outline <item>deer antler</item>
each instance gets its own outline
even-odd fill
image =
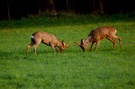
[[[74,42],[77,46],[81,46],[80,45],[77,41],[75,42]]]
[[[66,48],[70,47],[69,43],[66,47]]]

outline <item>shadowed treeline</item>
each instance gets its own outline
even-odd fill
[[[65,26],[80,25],[95,24],[109,22],[107,23],[118,22],[134,22],[135,18],[135,14],[131,13],[132,14],[121,14],[111,15],[101,16],[85,15],[61,15],[60,17],[56,18],[51,17],[47,16],[35,17],[32,18],[32,17],[28,19],[17,20],[5,21],[7,20],[3,21],[0,21],[0,29],[10,29],[19,28],[23,28],[36,27],[34,28],[41,27],[45,27],[60,26]]]
[[[38,15],[38,16],[47,14],[48,13],[52,15],[57,15],[57,13],[69,13],[90,14],[99,15],[110,14],[123,13],[127,13],[135,11],[135,6],[133,0],[1,0],[0,3],[0,20],[20,19],[26,17],[30,16],[31,15]]]

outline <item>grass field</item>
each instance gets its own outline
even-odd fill
[[[117,15],[101,17],[99,16],[95,17],[90,15],[80,15],[78,16],[64,16],[56,19],[48,17],[39,17],[30,19],[26,19],[15,21],[14,20],[10,21],[1,21],[0,24],[0,88],[3,89],[135,89],[135,54],[134,56],[135,50],[135,17],[130,17],[130,18],[126,15]],[[118,42],[115,49],[112,49],[112,43],[105,39],[100,42],[99,46],[97,51],[92,50],[92,51],[87,50],[86,52],[82,52],[82,51],[79,47],[75,46],[74,42],[76,41],[80,42],[80,38],[86,38],[91,30],[104,25],[108,25],[112,26],[117,29],[117,35],[122,37],[122,49],[120,49]],[[36,31],[45,31],[49,33],[53,34],[60,40],[64,39],[66,43],[71,45],[71,47],[67,49],[62,53],[54,53],[52,48],[43,44],[40,44],[37,49],[37,55],[34,55],[33,48],[30,49],[28,55],[26,55],[25,50],[27,46],[30,42],[30,38],[31,34]]]

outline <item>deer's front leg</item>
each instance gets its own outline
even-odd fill
[[[95,42],[92,42],[90,49],[91,52],[93,46]]]
[[[97,50],[98,46],[100,42],[101,41],[97,41],[96,44],[96,49],[94,50]]]
[[[53,43],[50,43],[50,45],[53,49],[55,53],[56,51],[56,49]]]

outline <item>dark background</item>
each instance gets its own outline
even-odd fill
[[[28,17],[28,15],[40,15],[38,16],[48,13],[52,14],[65,12],[66,13],[84,14],[105,15],[103,14],[111,15],[109,14],[125,13],[123,14],[128,13],[135,12],[135,5],[134,0],[0,0],[0,20],[20,19],[24,17]]]

